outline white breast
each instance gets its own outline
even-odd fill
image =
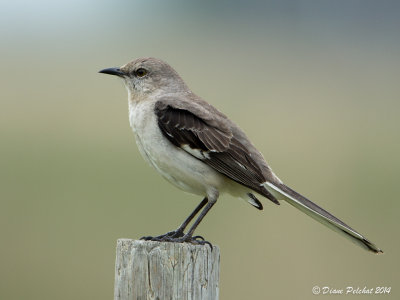
[[[158,126],[157,118],[154,112],[154,102],[141,102],[139,103],[130,103],[129,108],[129,114],[130,124],[134,132],[139,150],[146,161],[152,166],[165,178],[170,182],[179,188],[188,192],[205,196],[211,192],[220,191],[224,190],[227,183],[226,177],[222,175],[185,151],[175,146],[163,135]]]

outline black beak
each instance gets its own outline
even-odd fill
[[[119,69],[121,68],[105,68],[107,69],[100,70],[99,73],[109,74],[111,75],[115,75],[121,77],[122,77],[126,74],[124,72]]]

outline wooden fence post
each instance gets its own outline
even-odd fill
[[[211,300],[218,299],[219,293],[219,272],[220,252],[218,247],[214,245],[212,250],[208,245],[194,245],[186,243],[179,243],[159,242],[125,239],[118,239],[117,244],[116,255],[114,300],[139,300],[156,299],[160,300],[169,299],[178,300],[185,299],[198,300],[203,299]]]

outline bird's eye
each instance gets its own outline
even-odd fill
[[[143,68],[140,68],[135,71],[135,75],[138,77],[143,77],[148,74],[148,71],[147,70]]]

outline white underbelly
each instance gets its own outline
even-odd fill
[[[137,144],[140,152],[146,161],[158,171],[168,181],[184,191],[200,195],[206,195],[213,190],[223,191],[227,183],[227,178],[185,151],[175,146],[163,135],[158,126],[152,103],[147,103],[130,104],[130,120],[131,126],[135,134]]]

